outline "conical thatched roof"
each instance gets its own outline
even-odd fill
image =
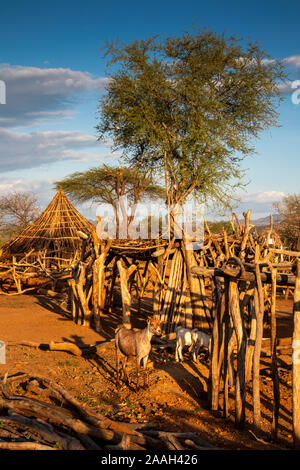
[[[24,229],[19,235],[2,246],[3,256],[25,254],[32,250],[36,252],[46,250],[55,256],[55,252],[59,256],[68,254],[72,257],[72,253],[81,246],[81,240],[78,234],[78,230],[89,233],[94,226],[76,210],[67,197],[61,187],[51,202],[35,221]]]

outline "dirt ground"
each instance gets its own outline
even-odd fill
[[[270,362],[268,357],[262,357],[261,366],[262,435],[256,436],[252,430],[252,395],[251,382],[247,387],[246,425],[244,431],[238,431],[234,425],[234,389],[231,390],[230,416],[226,421],[221,415],[213,414],[207,407],[207,380],[209,369],[208,359],[203,354],[195,365],[186,354],[185,363],[176,363],[172,351],[153,348],[150,356],[149,373],[149,389],[136,392],[125,385],[118,391],[115,384],[115,355],[113,337],[114,328],[121,322],[120,312],[111,314],[103,319],[103,335],[98,334],[92,329],[77,325],[52,301],[45,297],[28,295],[14,296],[0,295],[0,340],[4,341],[48,343],[52,341],[66,341],[81,345],[91,345],[107,342],[95,354],[88,357],[79,357],[63,351],[51,351],[20,345],[6,345],[6,364],[0,364],[0,375],[14,376],[20,372],[42,375],[53,379],[80,400],[113,420],[137,423],[142,427],[172,431],[191,431],[220,449],[240,450],[275,449],[270,440],[272,416],[272,380],[270,376]],[[290,350],[279,357],[279,370],[281,401],[279,424],[279,439],[276,445],[286,449],[292,449],[291,358]],[[278,300],[278,336],[289,337],[292,331],[292,300]],[[133,311],[133,327],[142,327],[146,322]],[[133,377],[136,371],[132,362],[130,371]]]

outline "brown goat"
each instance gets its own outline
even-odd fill
[[[147,320],[147,327],[141,330],[132,330],[122,326],[118,327],[115,331],[116,362],[117,380],[117,388],[119,385],[119,374],[120,362],[122,362],[122,368],[125,380],[129,384],[131,383],[126,371],[126,365],[129,357],[136,357],[137,377],[137,382],[136,389],[139,390],[139,382],[141,362],[143,362],[142,366],[144,374],[144,388],[148,387],[148,378],[146,373],[146,369],[148,358],[151,348],[151,340],[153,335],[161,335],[160,320],[154,317]]]

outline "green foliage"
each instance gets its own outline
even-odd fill
[[[285,246],[293,250],[300,250],[300,194],[292,194],[284,197],[282,201],[274,204],[274,208],[278,211],[282,219],[280,223],[276,228]]]
[[[36,195],[31,193],[21,192],[13,192],[9,194],[3,195],[0,199],[0,246],[5,241],[21,232],[25,227],[36,219],[40,213],[40,209]]]
[[[118,204],[120,196],[127,196],[130,202],[135,203],[139,201],[143,196],[153,198],[164,197],[165,193],[163,188],[154,182],[150,172],[141,170],[137,167],[116,167],[105,165],[101,167],[93,168],[85,172],[77,172],[70,175],[64,179],[55,183],[56,187],[62,186],[63,190],[74,200],[81,203],[89,201],[93,202],[108,203],[115,207]]]
[[[113,150],[121,150],[126,162],[142,164],[144,168],[149,168],[165,179],[169,204],[182,203],[192,191],[203,203],[210,199],[224,206],[228,205],[235,189],[243,184],[242,159],[253,152],[251,142],[260,132],[277,123],[276,107],[280,100],[278,81],[285,79],[282,64],[271,58],[256,44],[250,44],[244,49],[237,39],[206,31],[196,31],[193,35],[188,32],[179,37],[170,37],[162,41],[155,37],[147,40],[136,40],[126,45],[119,43],[107,43],[105,55],[111,57],[108,65],[113,67],[105,94],[99,104],[99,122],[96,128],[100,139],[113,139]]]
[[[222,233],[222,229],[224,226],[224,228],[228,234],[232,233],[232,227],[230,222],[225,220],[220,220],[222,221],[214,221],[212,222],[208,221],[208,226],[211,232],[214,233]]]
[[[117,233],[119,233],[120,220],[119,219],[119,204],[121,209],[123,222],[128,236],[130,224],[134,221],[137,204],[141,201],[152,199],[165,198],[165,189],[155,182],[152,176],[152,172],[148,170],[142,170],[139,165],[124,167],[116,167],[104,165],[101,167],[93,168],[85,172],[77,172],[56,183],[56,187],[62,186],[65,192],[74,200],[78,202],[84,202],[88,201],[109,204],[113,207],[115,215],[117,228]],[[130,210],[126,206],[122,197],[126,197]],[[128,209],[130,213],[127,213]]]

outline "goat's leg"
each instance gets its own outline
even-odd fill
[[[196,358],[195,351],[196,344],[195,344],[192,342],[188,349],[188,353],[190,358],[195,362],[196,362]]]
[[[178,362],[179,362],[178,347],[178,345],[179,347],[178,342],[176,342],[175,353],[175,361]]]
[[[183,351],[184,343],[183,345],[181,340],[180,339],[178,348],[179,360],[182,361],[183,361]]]
[[[181,339],[179,339],[176,344],[175,357],[176,362],[183,361],[182,350],[182,344],[180,340]]]
[[[192,355],[194,363],[195,362],[197,362],[197,358],[199,353],[200,348],[200,344],[198,340],[194,345],[193,348]]]
[[[195,342],[192,346],[191,351],[191,355],[193,362],[196,362],[197,355],[196,350],[197,346]]]
[[[120,375],[119,371],[120,367],[120,354],[117,348],[116,351],[116,385],[118,389],[120,385]]]
[[[148,380],[147,365],[148,357],[150,356],[147,356],[143,358],[143,365],[144,381],[144,388],[148,388]]]
[[[141,358],[137,357],[136,362],[137,373],[137,377],[136,390],[138,391],[140,387],[140,366]]]
[[[122,368],[124,376],[124,380],[129,386],[130,384],[130,378],[128,374],[127,375],[126,365],[127,367],[128,357],[126,356],[124,356],[122,362]]]

